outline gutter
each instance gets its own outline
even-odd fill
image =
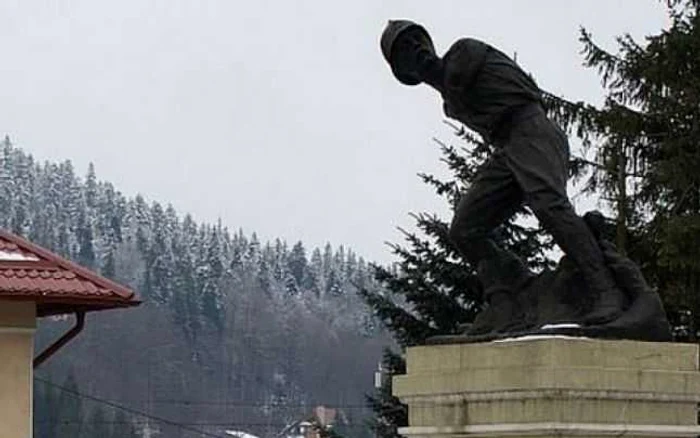
[[[33,368],[36,368],[56,353],[61,348],[78,335],[84,329],[85,315],[84,311],[75,312],[76,322],[74,326],[62,336],[38,355],[33,361]]]

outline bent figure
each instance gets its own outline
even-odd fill
[[[584,278],[594,300],[581,314],[578,322],[586,324],[602,324],[616,319],[622,312],[624,297],[605,264],[601,249],[585,222],[575,213],[566,192],[569,145],[566,134],[547,117],[542,104],[542,94],[535,81],[511,59],[496,48],[475,39],[467,38],[457,40],[441,58],[436,54],[430,35],[422,26],[407,20],[390,21],[381,36],[381,49],[396,78],[405,85],[427,84],[443,97],[445,114],[480,134],[495,150],[481,169],[467,192],[460,200],[450,227],[450,237],[464,258],[478,270],[480,263],[504,253],[489,237],[490,232],[512,216],[523,203],[527,205],[563,251],[576,263]],[[487,302],[492,291],[485,285]]]

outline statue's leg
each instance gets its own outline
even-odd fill
[[[496,151],[479,171],[468,191],[461,198],[456,208],[449,232],[450,238],[462,256],[476,269],[480,261],[492,257],[498,257],[498,249],[489,236],[492,231],[506,220],[512,216],[523,201],[523,195],[521,189],[507,164],[505,155],[500,151]]]
[[[507,164],[503,152],[496,152],[479,172],[471,187],[458,203],[450,229],[450,237],[463,257],[476,269],[484,290],[484,300],[490,305],[477,318],[467,331],[468,335],[477,335],[506,331],[524,324],[524,313],[513,294],[530,278],[530,273],[517,256],[497,246],[493,240],[489,238],[490,232],[514,214],[523,201],[522,192]]]
[[[597,241],[583,219],[576,214],[566,194],[567,170],[569,151],[568,139],[563,132],[543,115],[531,118],[520,123],[512,129],[510,139],[504,147],[508,163],[524,193],[525,201],[547,231],[551,233],[559,247],[576,263],[582,274],[592,295],[591,304],[588,309],[582,309],[581,322],[589,324],[596,324],[611,321],[620,315],[624,304],[624,295],[616,285],[611,273],[605,264],[602,252]]]

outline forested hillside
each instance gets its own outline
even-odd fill
[[[112,184],[99,180],[92,165],[81,178],[68,160],[61,163],[40,163],[5,139],[0,156],[0,225],[137,290],[145,304],[135,309],[104,312],[90,315],[84,332],[37,371],[35,386],[35,436],[44,438],[113,436],[130,437],[149,428],[174,437],[207,436],[201,432],[222,436],[224,430],[234,429],[269,435],[307,414],[318,404],[341,409],[340,422],[347,435],[361,436],[368,432],[362,420],[369,412],[364,408],[364,394],[372,389],[374,371],[387,341],[356,294],[358,288],[378,289],[366,260],[343,246],[308,249],[302,242],[260,242],[254,233],[232,232],[222,224],[197,223],[190,215],[181,215],[171,206],[121,194]],[[38,350],[70,326],[71,320],[49,319],[41,322],[37,345]]]

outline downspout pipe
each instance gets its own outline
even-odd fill
[[[61,348],[74,338],[83,330],[85,321],[85,312],[75,312],[76,322],[74,326],[62,336],[38,355],[33,361],[33,368],[36,368],[56,353]]]

